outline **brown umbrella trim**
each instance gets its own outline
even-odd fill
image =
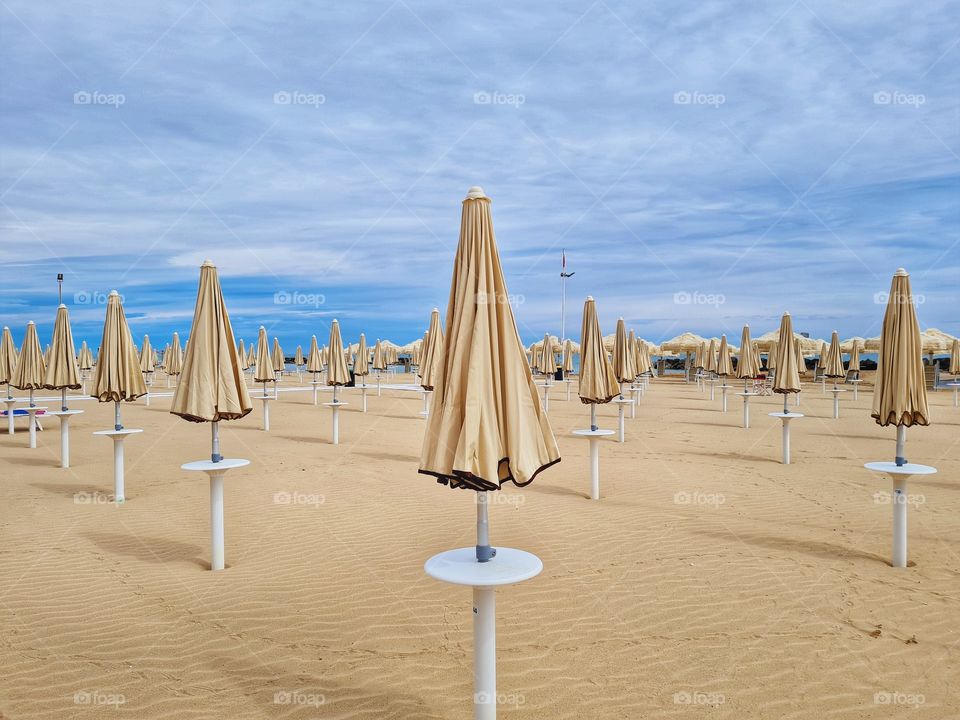
[[[470,472],[454,470],[449,474],[420,469],[418,473],[435,477],[438,483],[446,485],[452,489],[464,489],[478,491],[499,491],[505,483],[512,482],[518,487],[524,487],[532,482],[540,472],[560,462],[560,457],[542,466],[532,474],[527,482],[521,483],[516,480],[510,468],[510,458],[502,458],[498,464],[500,470],[506,464],[507,476],[497,484],[480,477]]]

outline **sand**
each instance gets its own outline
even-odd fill
[[[74,401],[72,469],[59,469],[58,421],[50,418],[33,451],[22,423],[16,436],[0,435],[0,538],[0,712],[4,718],[472,718],[472,640],[469,590],[434,582],[421,569],[428,556],[474,543],[474,494],[446,489],[416,472],[424,424],[419,395],[391,390],[369,398],[369,414],[360,413],[359,390],[346,391],[339,448],[330,445],[330,412],[303,390],[271,404],[271,433],[261,432],[260,402],[245,420],[222,424],[223,454],[252,461],[226,480],[226,572],[209,573],[209,501],[206,477],[180,471],[179,465],[209,455],[209,428],[168,415],[169,397],[124,406],[125,425],[146,431],[127,442],[127,503],[113,505],[111,443],[90,433],[112,426],[112,406]],[[604,442],[601,453],[602,501],[590,502],[586,442],[569,435],[588,421],[587,407],[553,389],[550,414],[564,460],[527,488],[506,490],[491,509],[492,542],[535,552],[546,567],[537,579],[498,592],[499,687],[502,718],[944,718],[960,716],[960,555],[960,415],[947,392],[930,393],[934,425],[909,432],[908,458],[938,467],[939,475],[911,482],[908,570],[891,569],[889,482],[862,469],[865,461],[892,459],[894,430],[878,428],[869,417],[870,391],[844,394],[840,420],[831,419],[832,398],[807,382],[793,436],[794,465],[781,466],[777,397],[754,399],[751,430],[741,430],[741,398],[732,397],[726,415],[692,384],[656,380],[627,429],[627,443]],[[616,408],[600,410],[601,426],[616,428]]]

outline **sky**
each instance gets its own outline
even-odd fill
[[[791,311],[795,329],[819,337],[878,336],[891,276],[901,265],[910,271],[921,327],[960,333],[960,13],[947,2],[613,2],[488,2],[478,5],[388,0],[359,3],[238,3],[225,0],[173,0],[164,3],[1,0],[0,16],[0,324],[10,326],[18,343],[29,319],[48,342],[56,310],[58,272],[78,342],[99,343],[108,291],[119,290],[136,341],[149,332],[155,346],[189,332],[201,262],[208,257],[217,264],[236,336],[250,342],[261,324],[288,349],[327,337],[331,318],[339,318],[344,340],[387,338],[402,344],[423,336],[432,307],[446,308],[462,202],[469,187],[480,184],[491,198],[496,235],[520,333],[526,343],[561,331],[561,250],[567,256],[565,335],[578,339],[584,296],[595,296],[603,333],[612,333],[620,315],[641,336],[657,343],[685,331],[738,338],[745,322],[756,336],[775,328],[783,311]]]

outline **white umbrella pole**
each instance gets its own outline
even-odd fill
[[[379,369],[377,372],[377,396],[381,398],[381,372]]]
[[[491,587],[474,587],[474,671],[475,675],[474,716],[475,720],[495,720],[497,712],[496,667],[495,589]]]
[[[124,475],[124,463],[123,436],[113,436],[114,444],[115,498],[115,503],[123,503],[125,500]]]
[[[31,388],[29,391],[29,407],[32,407],[31,408],[36,406],[34,400],[34,390]]]
[[[211,423],[211,439],[212,443],[211,460],[214,464],[220,462],[223,458],[220,452],[219,421],[215,421]]]
[[[749,428],[750,419],[749,404],[749,396],[746,395],[746,389],[744,396],[743,421],[743,428]]]
[[[121,421],[121,415],[120,402],[118,399],[115,403],[115,430],[122,430],[123,428]]]
[[[211,532],[211,570],[216,571],[223,570],[225,566],[224,555],[224,507],[223,472],[210,472],[210,510]],[[218,423],[213,423],[215,428]]]
[[[590,422],[592,431],[597,431],[598,427],[596,420],[596,404],[592,402],[590,406],[591,418]]]
[[[907,496],[906,492],[907,482],[907,475],[893,475],[893,493],[892,497],[893,507],[893,532],[892,565],[898,568],[907,568]],[[898,442],[900,433],[898,428]]]
[[[61,410],[64,411],[68,410],[67,403],[67,391],[65,387],[61,390]]]
[[[897,466],[901,466],[907,463],[905,456],[906,426],[902,425],[898,425],[897,428],[895,461]]]

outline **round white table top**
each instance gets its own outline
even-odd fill
[[[476,561],[476,550],[473,546],[443,552],[432,557],[424,565],[425,572],[433,578],[453,584],[477,587],[493,587],[514,584],[533,578],[543,570],[542,561],[536,556],[528,552],[512,548],[496,547],[496,555],[489,562],[481,563]]]
[[[143,429],[130,429],[124,428],[120,430],[111,429],[111,430],[94,431],[92,434],[106,436],[124,436],[143,432]]]
[[[609,436],[615,434],[615,430],[603,429],[592,430],[590,429],[578,429],[572,431],[572,434],[578,436],[592,438]]]
[[[246,459],[225,458],[217,463],[212,462],[211,460],[195,461],[181,465],[181,469],[187,471],[198,471],[225,470],[243,467],[249,465],[250,461]]]
[[[805,417],[802,413],[796,413],[792,412],[784,413],[782,412],[768,413],[769,416],[789,420],[789,419]]]
[[[75,409],[69,409],[67,410],[60,410],[47,412],[46,415],[55,416],[70,416],[83,413],[83,410]]]
[[[909,463],[899,466],[894,462],[872,462],[864,464],[864,467],[872,471],[896,475],[928,475],[937,473],[936,468],[920,464]]]
[[[331,402],[323,403],[324,406],[327,406],[335,409],[339,407],[348,405],[349,403],[339,400],[335,402]]]
[[[760,395],[760,393],[750,392],[739,392],[734,395],[738,396],[749,397],[756,396]]]
[[[634,399],[630,398],[619,397],[611,401],[612,403],[619,404],[634,404]]]
[[[830,392],[838,393],[842,392],[846,392],[848,390],[841,388],[831,388],[827,390]]]

